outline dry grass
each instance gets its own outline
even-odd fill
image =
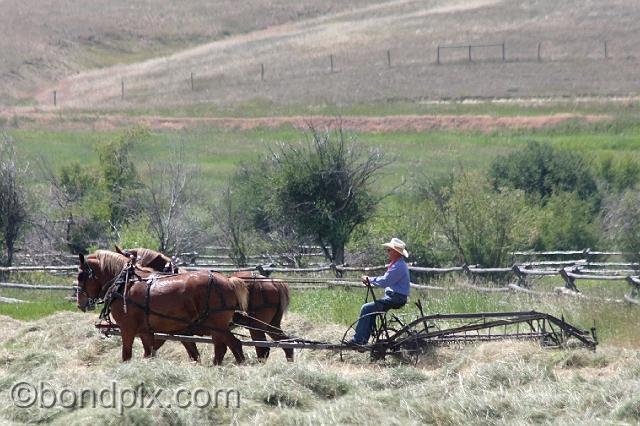
[[[134,423],[175,424],[212,423],[309,424],[459,424],[640,422],[640,403],[637,397],[640,352],[604,346],[595,353],[587,351],[549,351],[532,344],[503,342],[470,346],[461,349],[445,348],[435,350],[414,367],[393,362],[370,363],[364,355],[340,363],[332,353],[308,351],[298,352],[295,364],[287,363],[278,350],[266,364],[258,364],[253,357],[246,366],[236,367],[230,360],[222,367],[211,367],[210,349],[201,344],[205,359],[201,365],[191,365],[180,345],[168,343],[156,359],[140,360],[141,348],[136,344],[134,361],[124,364],[119,363],[119,340],[101,338],[93,327],[94,314],[61,313],[33,322],[2,321],[0,327],[0,336],[7,336],[0,345],[0,418],[2,422],[36,422],[73,425],[91,423],[111,424]],[[10,401],[9,390],[18,381],[37,383],[44,380],[53,389],[103,389],[115,381],[121,389],[129,388],[168,392],[182,387],[188,389],[237,389],[241,396],[240,408],[209,407],[203,408],[152,407],[123,409],[121,416],[115,408],[83,408],[79,403],[67,408],[56,406],[49,408],[19,408]],[[288,330],[313,338],[333,340],[342,327],[312,325],[301,316],[290,315],[286,323]]]
[[[250,1],[236,14],[236,7],[206,8],[202,2],[190,2],[189,9],[165,4],[150,12],[143,5],[126,12],[118,1],[91,13],[102,25],[88,19],[84,25],[71,27],[72,46],[59,56],[65,58],[86,55],[88,49],[114,50],[122,54],[124,64],[74,74],[80,67],[59,65],[41,49],[42,66],[8,75],[13,83],[50,80],[52,75],[65,76],[56,86],[38,85],[44,89],[36,99],[42,108],[51,104],[51,91],[57,88],[60,105],[66,108],[108,108],[173,107],[198,104],[213,104],[222,108],[255,102],[304,105],[338,105],[396,100],[422,101],[431,99],[593,95],[600,96],[637,94],[636,75],[639,39],[638,5],[636,1],[600,2],[593,0],[551,1],[451,0],[420,1],[396,0],[381,2],[329,3],[321,10],[310,2],[284,2],[261,7]],[[507,62],[502,64],[500,49],[479,49],[474,52],[474,64],[467,64],[465,50],[442,51],[443,66],[434,65],[436,45],[496,42],[507,42]],[[40,10],[37,15],[45,48],[51,47],[51,37],[69,42],[54,29],[68,23],[58,14]],[[22,39],[8,38],[6,48],[16,50],[16,43],[33,41],[18,31]],[[146,48],[154,58],[136,61],[133,56]],[[335,55],[335,73],[329,74],[329,54]],[[607,38],[610,60],[604,60],[603,40]],[[387,67],[386,49],[392,49],[392,69]],[[542,43],[542,62],[536,62],[538,41]],[[79,6],[69,18],[81,19],[83,9]],[[125,101],[120,100],[121,80],[126,84]],[[266,66],[265,82],[260,81],[260,63]],[[0,7],[17,7],[18,1],[4,1]],[[196,77],[195,91],[190,91],[190,72]],[[188,49],[165,45],[167,39]],[[165,57],[163,49],[176,52]],[[20,7],[34,9],[23,1]],[[225,30],[230,36],[218,39]],[[84,43],[91,33],[91,43]]]
[[[240,2],[225,0],[213,3],[205,0],[195,0],[187,2],[157,1],[152,2],[115,0],[100,4],[85,0],[56,0],[45,2],[34,0],[23,1],[3,0],[0,4],[0,75],[0,97],[21,97],[66,76],[90,69],[107,67],[117,64],[137,62],[154,57],[165,55],[204,43],[302,19],[339,11],[371,2],[359,0],[349,2],[329,1],[325,2],[277,0],[266,2]]]

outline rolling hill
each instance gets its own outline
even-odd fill
[[[3,0],[0,9],[23,11],[15,14],[3,13],[1,50],[8,52],[0,65],[3,103],[48,109],[119,110],[169,109],[197,105],[213,105],[220,108],[242,105],[327,105],[378,104],[398,101],[420,103],[456,99],[605,97],[637,95],[640,48],[640,3],[630,0],[607,1],[443,0],[418,1],[400,0],[373,2],[323,2],[321,7],[310,2],[272,2],[268,7],[258,2],[217,2],[215,11],[207,2],[194,1],[183,4],[115,1],[99,8],[87,2],[57,0],[37,3]],[[494,46],[472,48],[469,62],[469,48],[441,49],[437,64],[437,46],[498,44]],[[37,31],[26,31],[27,24],[32,22]],[[58,104],[53,106],[53,90]]]

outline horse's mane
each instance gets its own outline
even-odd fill
[[[159,256],[163,259],[165,263],[171,262],[171,259],[167,256],[159,252],[150,249],[144,248],[136,248],[137,258],[136,263],[142,266],[147,266],[155,259]]]
[[[128,262],[128,258],[120,254],[105,250],[96,250],[94,255],[97,259],[99,263],[99,267],[104,273],[114,277],[120,274]]]

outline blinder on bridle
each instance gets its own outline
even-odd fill
[[[85,263],[80,266],[80,272],[78,278],[78,284],[77,291],[87,296],[88,301],[87,308],[89,310],[93,310],[98,302],[99,301],[99,297],[92,298],[88,297],[86,290],[86,282],[91,279],[96,279],[96,274],[95,272],[88,263]]]

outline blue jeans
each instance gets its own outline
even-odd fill
[[[356,326],[355,333],[353,340],[355,343],[363,345],[367,344],[370,336],[375,315],[367,315],[376,312],[380,312],[402,307],[407,301],[407,296],[389,291],[385,291],[385,296],[382,298],[376,301],[364,304],[361,309],[360,318]]]

